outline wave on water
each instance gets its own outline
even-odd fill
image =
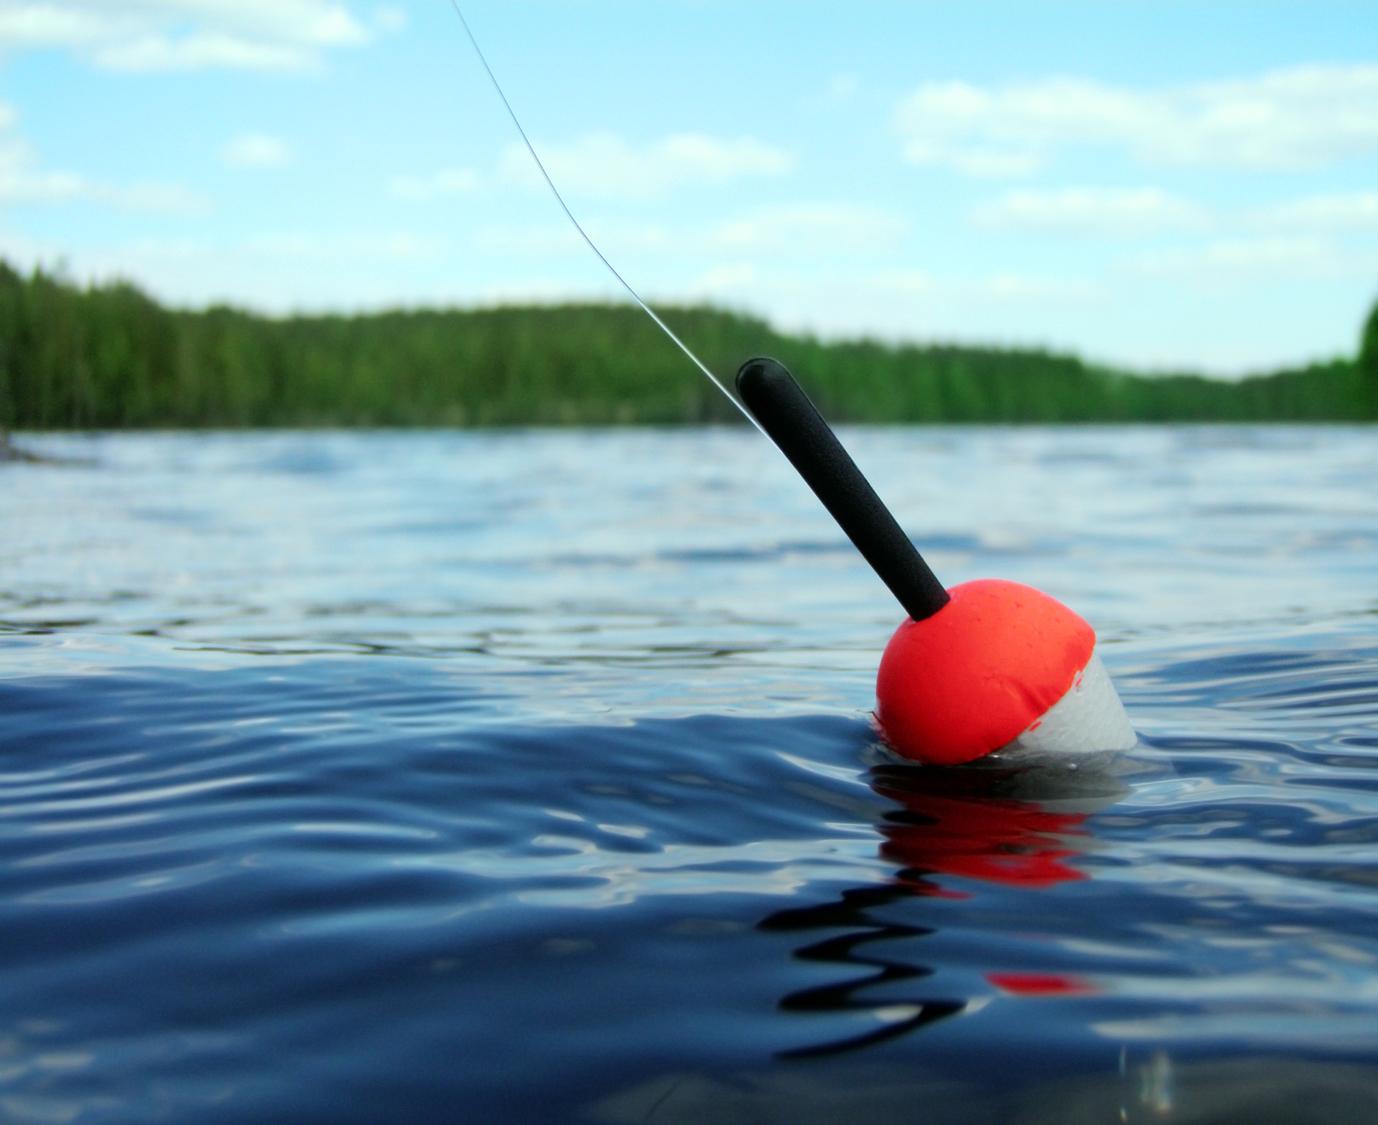
[[[1059,768],[1012,757],[953,771],[914,767],[878,745],[870,715],[873,665],[897,613],[813,518],[787,474],[771,477],[744,434],[664,434],[634,493],[609,492],[619,458],[645,458],[645,435],[604,436],[602,464],[572,435],[328,435],[315,450],[304,436],[102,438],[103,469],[20,465],[0,503],[10,535],[0,554],[0,931],[5,937],[0,1045],[0,1117],[20,1121],[413,1119],[838,1120],[1012,1121],[1354,1119],[1372,1102],[1378,1037],[1378,619],[1368,552],[1378,515],[1350,476],[1374,454],[1344,440],[1241,441],[1109,432],[1010,435],[1029,491],[1003,500],[1011,535],[990,547],[979,532],[942,541],[933,561],[956,580],[992,570],[1066,593],[1075,586],[1142,740],[1135,750]],[[1134,480],[1164,441],[1228,470],[1240,502],[1197,518]],[[928,444],[908,431],[886,431],[865,447],[891,480],[907,465],[1008,478],[989,432]],[[1009,515],[1050,479],[1120,490],[1124,518],[1095,496],[1057,505],[1043,530]],[[1316,510],[1282,530],[1255,500],[1282,474],[1311,474]],[[696,491],[726,458],[747,484]],[[930,514],[934,525],[960,527],[962,496]]]

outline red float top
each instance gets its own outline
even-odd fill
[[[949,604],[923,620],[906,619],[894,633],[883,654],[877,678],[877,719],[888,743],[901,755],[928,763],[950,765],[971,761],[1013,741],[1065,695],[1090,660],[1096,634],[1084,619],[1055,599],[1031,587],[998,579],[981,579],[951,587]]]

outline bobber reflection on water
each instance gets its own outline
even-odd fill
[[[750,359],[737,373],[737,389],[748,409],[797,470],[908,613],[884,650],[877,679],[877,720],[886,742],[903,757],[932,764],[957,765],[1006,748],[1056,753],[1125,750],[1137,742],[1128,717],[1096,653],[1094,630],[1081,617],[1048,595],[1017,583],[988,578],[944,589],[790,373],[774,359]]]

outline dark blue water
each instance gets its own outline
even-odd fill
[[[1364,1120],[1378,1095],[1378,434],[1360,429],[856,430],[843,435],[946,582],[993,574],[1041,586],[1088,616],[1143,742],[1133,754],[1076,771],[926,771],[894,764],[875,743],[868,716],[875,662],[900,613],[772,448],[747,430],[463,434],[150,435],[28,440],[75,462],[0,468],[0,1121],[1157,1121]]]

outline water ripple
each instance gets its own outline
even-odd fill
[[[869,714],[875,660],[898,614],[765,444],[735,432],[119,436],[90,439],[98,465],[29,470],[0,495],[6,587],[0,594],[0,913],[7,1003],[0,1021],[0,1117],[19,1121],[510,1120],[908,1119],[916,1104],[952,1120],[1229,1119],[1263,1082],[1278,1105],[1305,1089],[1321,1117],[1373,1092],[1361,1062],[1378,1050],[1378,692],[1371,436],[1364,431],[1207,430],[867,432],[859,449],[949,580],[1000,572],[1051,589],[1088,613],[1143,740],[1133,753],[1061,770],[1002,761],[959,771],[914,768],[877,746]]]

